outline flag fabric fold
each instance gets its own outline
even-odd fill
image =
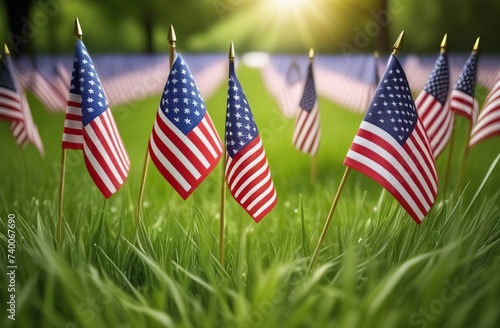
[[[430,145],[422,123],[418,116],[405,73],[396,57],[391,54],[386,71],[380,82],[364,118],[345,159],[344,164],[359,171],[376,181],[392,194],[410,215],[416,223],[420,223],[425,217],[433,205],[437,194],[437,177],[435,163]]]
[[[235,72],[234,62],[232,60],[229,65],[229,72],[228,91],[225,135],[226,151],[226,165],[225,176],[230,192],[236,200],[257,223],[273,209],[277,201],[277,197],[265,152],[255,121],[246,97]]]
[[[477,73],[478,54],[474,51],[467,60],[462,70],[451,94],[451,110],[457,114],[465,117],[471,122],[471,126],[474,126],[476,122],[478,113],[478,103],[475,97],[475,89]]]
[[[62,149],[79,149],[83,150],[85,164],[90,175],[97,187],[106,198],[111,197],[124,183],[128,175],[130,165],[130,161],[109,106],[107,98],[90,56],[82,40],[76,40],[76,46],[65,119],[62,145]]]
[[[470,138],[469,147],[473,146],[484,140],[500,135],[500,79],[491,90],[484,104],[483,109],[479,115],[476,125],[473,127]]]
[[[302,97],[300,103],[295,125],[295,129],[292,141],[293,145],[299,150],[312,156],[316,155],[319,145],[321,131],[320,133],[319,112],[313,72],[313,64],[309,63],[307,79],[305,85]]]
[[[190,195],[215,167],[219,161],[222,154],[222,144],[203,101],[201,94],[189,68],[180,54],[177,54],[168,77],[154,124],[148,147],[153,162],[163,176],[179,194],[183,199],[187,199]]]
[[[10,129],[17,143],[24,147],[31,141],[43,157],[44,154],[43,143],[41,139],[36,125],[35,125],[27,99],[23,89],[18,84],[11,59],[9,55],[3,55],[0,61],[0,118],[10,122]]]
[[[452,113],[447,102],[450,81],[448,58],[446,51],[438,57],[430,76],[426,83],[424,88],[417,98],[415,102],[419,116],[422,122],[429,139],[430,144],[433,151],[434,158],[437,158],[445,147],[449,140],[453,129]]]

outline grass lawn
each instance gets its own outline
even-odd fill
[[[377,184],[357,172],[351,172],[316,265],[308,275],[306,270],[344,169],[342,162],[362,118],[320,98],[322,138],[318,156],[318,182],[313,186],[310,181],[310,159],[292,148],[291,141],[294,122],[282,117],[273,99],[266,93],[258,71],[241,66],[238,73],[262,135],[278,196],[278,206],[257,225],[228,194],[226,212],[226,268],[219,265],[220,165],[187,201],[183,201],[150,163],[144,198],[143,217],[136,242],[134,238],[136,205],[146,147],[160,97],[112,108],[131,160],[131,171],[125,187],[106,202],[92,182],[79,151],[68,151],[64,212],[65,234],[63,242],[56,240],[62,127],[65,115],[47,113],[34,97],[29,99],[46,151],[42,159],[32,145],[22,151],[15,145],[5,122],[0,122],[0,263],[7,263],[8,253],[7,218],[15,216],[16,321],[7,319],[9,275],[5,264],[0,267],[1,327],[423,327],[500,327],[500,285],[500,168],[496,166],[482,185],[488,170],[500,152],[500,138],[491,139],[471,149],[465,171],[464,187],[454,192],[467,131],[466,120],[458,120],[448,193],[440,192],[434,208],[422,224],[417,225],[395,200]],[[219,133],[223,133],[227,89],[224,84],[206,104]],[[447,151],[437,160],[439,179],[444,181]]]

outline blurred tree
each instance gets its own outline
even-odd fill
[[[385,23],[387,24],[379,23],[380,28],[380,32],[378,38],[378,50],[384,52],[390,50],[389,30],[389,26],[390,22]],[[390,15],[389,10],[388,4],[388,0],[378,0],[378,5],[376,9],[378,12],[377,17],[379,17],[381,13],[385,13],[386,15]]]
[[[500,12],[500,1],[480,0],[473,1],[463,0],[422,0],[418,1],[398,0],[403,8],[400,14],[396,15],[391,32],[392,37],[396,37],[399,29],[406,29],[408,41],[405,45],[405,50],[415,52],[436,52],[443,34],[448,32],[448,46],[451,52],[469,52],[478,36],[481,36],[481,52],[500,53],[500,45],[497,34],[500,29],[500,22],[497,17]]]
[[[11,52],[16,53],[32,53],[33,50],[31,42],[29,42],[30,36],[26,34],[30,34],[29,19],[28,19],[31,8],[33,4],[33,0],[4,0],[5,6],[7,12],[9,32],[7,34],[7,39]]]
[[[108,11],[109,17],[114,20],[121,19],[133,19],[138,20],[143,29],[145,43],[145,47],[144,51],[151,53],[155,51],[155,33],[159,28],[166,32],[170,24],[173,24],[178,36],[188,36],[194,33],[205,30],[217,20],[217,13],[212,9],[212,0],[145,0],[129,2],[125,5],[122,0],[110,0],[106,1],[94,0],[100,7]]]
[[[135,1],[109,0],[4,0],[0,10],[6,11],[5,20],[0,23],[12,52],[65,53],[72,51],[73,45],[71,34],[74,17],[79,16],[94,51],[111,52],[164,51],[167,43],[166,37],[169,25],[174,24],[180,47],[190,51],[219,51],[226,49],[229,41],[235,41],[238,51],[259,50],[281,52],[303,52],[311,46],[320,52],[354,53],[378,51],[389,52],[396,37],[404,28],[406,36],[405,52],[435,52],[444,33],[449,33],[449,47],[451,51],[469,52],[476,37],[481,35],[481,51],[500,54],[500,43],[496,41],[500,23],[496,16],[500,11],[500,1],[482,0],[418,0],[209,0],[147,0]]]

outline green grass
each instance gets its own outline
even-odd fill
[[[283,119],[273,100],[265,91],[257,71],[241,67],[239,75],[263,137],[279,200],[277,207],[258,225],[227,195],[226,268],[219,265],[220,165],[187,201],[182,200],[150,163],[138,240],[134,242],[134,217],[146,145],[159,101],[157,97],[115,108],[115,117],[132,162],[130,175],[124,188],[104,204],[103,198],[90,179],[79,152],[69,151],[64,206],[65,239],[61,244],[56,239],[60,149],[64,115],[49,115],[34,98],[29,97],[46,150],[46,158],[40,158],[33,146],[21,151],[14,143],[5,122],[0,122],[2,141],[0,145],[0,256],[3,264],[7,260],[7,214],[16,214],[17,309],[16,322],[7,319],[7,269],[2,264],[0,272],[1,327],[381,327],[498,327],[500,323],[500,245],[499,168],[494,166],[486,173],[500,152],[499,138],[487,141],[471,150],[465,173],[467,187],[452,194],[441,192],[433,210],[421,225],[416,225],[391,196],[375,183],[358,173],[351,172],[315,267],[308,275],[306,269],[344,169],[342,162],[362,117],[320,99],[322,139],[318,157],[318,184],[310,185],[310,159],[292,148],[293,121]],[[206,103],[218,130],[222,133],[225,105],[225,85]],[[455,186],[466,133],[465,122],[460,119],[452,164],[451,187]],[[438,161],[439,176],[443,179],[447,155],[447,150]]]

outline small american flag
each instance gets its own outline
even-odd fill
[[[149,150],[153,162],[164,177],[180,195],[183,199],[187,199],[190,195],[215,167],[219,161],[222,154],[222,144],[216,132],[197,85],[187,65],[180,54],[177,54],[166,83],[161,101],[149,143]]]
[[[30,108],[23,90],[19,85],[15,74],[11,59],[9,55],[3,55],[0,61],[0,118],[11,122],[10,128],[12,133],[18,144],[24,147],[31,141],[37,148],[40,154],[44,154],[43,144],[36,126],[32,117]]]
[[[297,116],[295,129],[292,142],[297,149],[312,156],[316,154],[319,146],[320,134],[319,113],[318,108],[316,90],[314,80],[312,63],[310,63],[308,69],[308,74],[302,98],[299,105],[300,109]]]
[[[485,102],[483,109],[479,115],[477,124],[473,127],[470,138],[469,147],[471,147],[486,139],[499,135],[500,135],[500,79],[492,89],[489,94]]]
[[[301,84],[302,79],[300,69],[295,59],[292,59],[291,63],[287,70],[286,74],[286,78],[282,87],[279,100],[280,107],[284,114],[288,117],[295,117],[297,112],[297,105],[301,98],[303,91],[302,82]]]
[[[63,95],[64,89],[59,88],[61,85],[58,84],[58,78],[55,72],[55,67],[54,69],[54,73],[47,77],[37,70],[33,68],[29,74],[27,88],[38,98],[45,108],[52,112],[63,111],[65,106],[65,95]]]
[[[128,175],[130,164],[129,158],[118,131],[104,91],[92,61],[82,40],[77,40],[69,93],[63,137],[62,149],[83,149],[85,163],[88,171],[99,190],[107,198],[113,195],[124,183]]]
[[[462,116],[466,117],[474,127],[477,118],[478,110],[478,102],[474,95],[475,89],[477,70],[477,66],[478,56],[476,52],[473,52],[469,57],[455,85],[451,95],[451,110]]]
[[[21,99],[15,82],[15,78],[11,60],[9,56],[2,56],[0,63],[0,119],[11,121],[21,121],[23,120]]]
[[[433,205],[437,192],[437,177],[435,163],[427,136],[417,113],[408,83],[404,71],[396,57],[391,54],[386,71],[380,82],[366,114],[350,149],[347,154],[344,164],[349,166],[368,176],[379,183],[393,195],[418,224],[423,220]]]
[[[447,105],[447,101],[449,88],[449,69],[447,53],[441,53],[435,64],[432,72],[422,92],[420,93],[415,102],[417,110],[429,139],[433,153],[434,158],[437,158],[448,142],[451,135],[453,126],[452,113]]]
[[[230,61],[229,75],[225,137],[227,154],[225,175],[231,193],[236,200],[257,223],[276,205],[277,198],[264,149],[255,121],[243,90],[235,73],[234,61]]]

